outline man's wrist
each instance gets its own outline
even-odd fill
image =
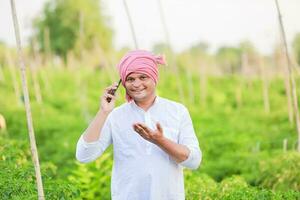
[[[100,109],[98,112],[98,114],[106,116],[108,116],[111,111],[107,111],[107,110]]]
[[[165,137],[163,136],[159,138],[155,141],[155,144],[159,146],[160,147],[164,146],[165,143],[168,139]]]

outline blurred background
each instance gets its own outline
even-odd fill
[[[105,154],[93,163],[81,164],[74,159],[77,140],[93,118],[99,108],[99,99],[104,89],[119,79],[116,66],[121,57],[129,50],[142,49],[165,55],[168,65],[160,67],[160,79],[157,90],[158,95],[184,104],[190,112],[203,155],[203,160],[200,168],[194,171],[184,169],[185,181],[186,199],[300,199],[300,147],[299,143],[300,131],[299,111],[300,73],[300,2],[296,0],[279,0],[279,5],[283,24],[281,28],[275,1],[269,0],[235,0],[219,1],[190,0],[182,1],[160,0],[141,1],[135,0],[72,0],[34,0],[29,2],[15,0],[23,51],[34,129],[39,156],[46,199],[110,199],[110,182],[113,159],[112,147],[106,150]],[[0,166],[0,199],[36,199],[37,195],[34,168],[31,157],[21,77],[11,9],[9,0],[1,0],[0,5]],[[118,92],[117,106],[125,103],[125,90],[122,86]]]

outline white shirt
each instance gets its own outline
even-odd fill
[[[88,163],[101,156],[110,144],[113,144],[113,152],[114,158],[111,185],[112,200],[185,200],[184,186],[183,167],[194,169],[198,168],[200,164],[202,156],[198,141],[196,136],[188,110],[183,105],[167,99],[157,96],[152,106],[146,112],[132,101],[115,108],[108,116],[103,126],[99,139],[91,144],[84,141],[82,134],[77,144],[76,157],[80,162]],[[132,125],[137,122],[145,123],[149,128],[156,130],[156,122],[160,123],[163,129],[163,135],[174,142],[184,145],[191,151],[186,161],[177,164],[168,154],[156,145],[144,139],[134,131]]]

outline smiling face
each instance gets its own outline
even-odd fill
[[[146,101],[151,98],[155,96],[155,89],[156,85],[154,81],[148,76],[146,74],[140,73],[130,73],[127,77],[125,83],[125,87],[128,95],[136,101],[140,102],[142,101]]]

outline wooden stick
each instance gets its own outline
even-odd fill
[[[5,119],[3,115],[2,116],[0,112],[0,134],[2,130],[6,130],[6,123]],[[5,132],[3,131],[3,133],[7,133]]]
[[[285,93],[287,98],[288,114],[289,120],[291,127],[294,125],[294,115],[292,99],[291,88],[291,84],[289,78],[289,74],[288,69],[286,65],[286,62],[284,62],[285,57],[281,54],[280,53],[279,60],[279,64],[283,70],[284,79]]]
[[[199,61],[200,62],[196,62],[200,64],[198,64],[199,70],[200,86],[200,102],[202,107],[205,108],[206,108],[207,92],[207,76],[206,63],[201,62]]]
[[[42,81],[45,87],[45,92],[49,97],[49,95],[52,96],[52,92],[51,90],[49,81],[46,75],[43,75],[44,68],[42,68],[42,58],[38,50],[37,43],[38,42],[34,39],[32,44],[33,52],[33,61],[35,68],[34,66],[35,71],[34,71],[36,78],[35,78],[38,84],[37,85],[35,89],[40,96],[41,97],[37,96],[38,99],[39,97],[42,103],[42,101],[41,86],[40,82],[39,81],[38,75],[40,75]]]
[[[138,45],[137,38],[135,32],[135,31],[132,20],[129,10],[126,0],[123,0],[123,2],[127,16],[129,23],[130,27],[133,40],[134,41],[135,49],[138,49]]]
[[[104,51],[99,44],[98,40],[96,39],[94,39],[93,44],[93,46],[95,50],[97,55],[98,55],[100,63],[103,63],[103,68],[102,68],[109,77],[111,83],[115,82],[116,80],[116,79],[112,73],[115,68],[109,60],[109,55],[105,52]]]
[[[293,74],[293,70],[291,65],[291,61],[289,55],[287,44],[285,31],[283,25],[282,18],[278,2],[278,0],[275,0],[276,5],[278,14],[278,18],[280,26],[281,34],[284,46],[284,50],[287,61],[287,63],[289,74],[289,78],[291,83],[292,89],[293,105],[296,123],[296,127],[298,135],[298,147],[297,149],[299,153],[300,151],[300,119],[298,105],[298,101],[296,85],[295,79]]]
[[[49,61],[51,66],[53,65],[52,55],[51,54],[50,39],[50,32],[48,27],[47,26],[44,30],[44,46],[46,55],[46,59],[45,61],[47,62],[44,62],[48,64]]]
[[[15,68],[15,64],[12,59],[11,56],[11,55],[7,50],[6,52],[6,61],[9,71],[10,74],[12,79],[13,85],[14,90],[16,98],[16,101],[18,105],[22,105],[21,100],[21,93],[19,87],[19,83],[17,79]]]
[[[157,0],[158,2],[159,9],[160,15],[161,20],[164,32],[165,38],[166,41],[169,48],[171,48],[170,43],[171,45],[170,38],[166,22],[164,14],[163,7],[160,0]]]
[[[195,103],[195,99],[194,90],[192,77],[191,68],[189,69],[185,69],[187,80],[188,89],[189,97],[189,104],[190,102],[193,106]],[[190,62],[185,62],[188,63],[192,63]]]
[[[30,64],[29,68],[30,67],[32,78],[34,88],[35,96],[36,100],[38,104],[42,104],[42,98],[40,86],[37,76],[37,66],[35,61],[34,61]]]
[[[165,37],[165,38],[168,48],[166,49],[170,50],[170,63],[175,73],[177,87],[181,102],[183,103],[185,102],[185,98],[182,81],[181,80],[179,74],[179,70],[176,61],[175,57],[172,50],[168,28],[167,28],[164,14],[163,7],[160,1],[161,0],[158,0],[159,11],[160,13],[160,17],[162,24]],[[186,70],[185,67],[184,70]]]
[[[37,184],[38,194],[38,198],[39,200],[43,200],[45,199],[44,194],[42,180],[40,169],[39,161],[34,132],[31,113],[30,102],[27,84],[26,75],[26,70],[25,63],[22,50],[20,35],[19,31],[18,22],[14,0],[11,0],[10,3],[11,3],[12,15],[14,26],[16,40],[19,58],[19,64],[21,73],[22,83],[23,92],[24,96],[26,113],[27,118],[27,122],[29,134],[31,149],[32,156],[33,162],[35,168],[35,172]]]
[[[5,80],[3,73],[4,75],[3,70],[2,68],[3,68],[1,64],[0,65],[0,80],[1,82],[5,81]]]
[[[237,82],[238,86],[237,84],[235,91],[235,96],[237,107],[239,110],[241,109],[243,105],[242,92],[242,88],[243,80],[238,80]]]
[[[283,141],[283,151],[286,152],[287,150],[287,146],[288,140],[285,138]]]
[[[264,63],[263,58],[259,57],[259,66],[261,70],[260,69],[261,73],[262,85],[263,101],[264,105],[264,109],[266,113],[270,113],[270,108],[269,95],[269,91],[268,80],[265,67],[266,67]]]

